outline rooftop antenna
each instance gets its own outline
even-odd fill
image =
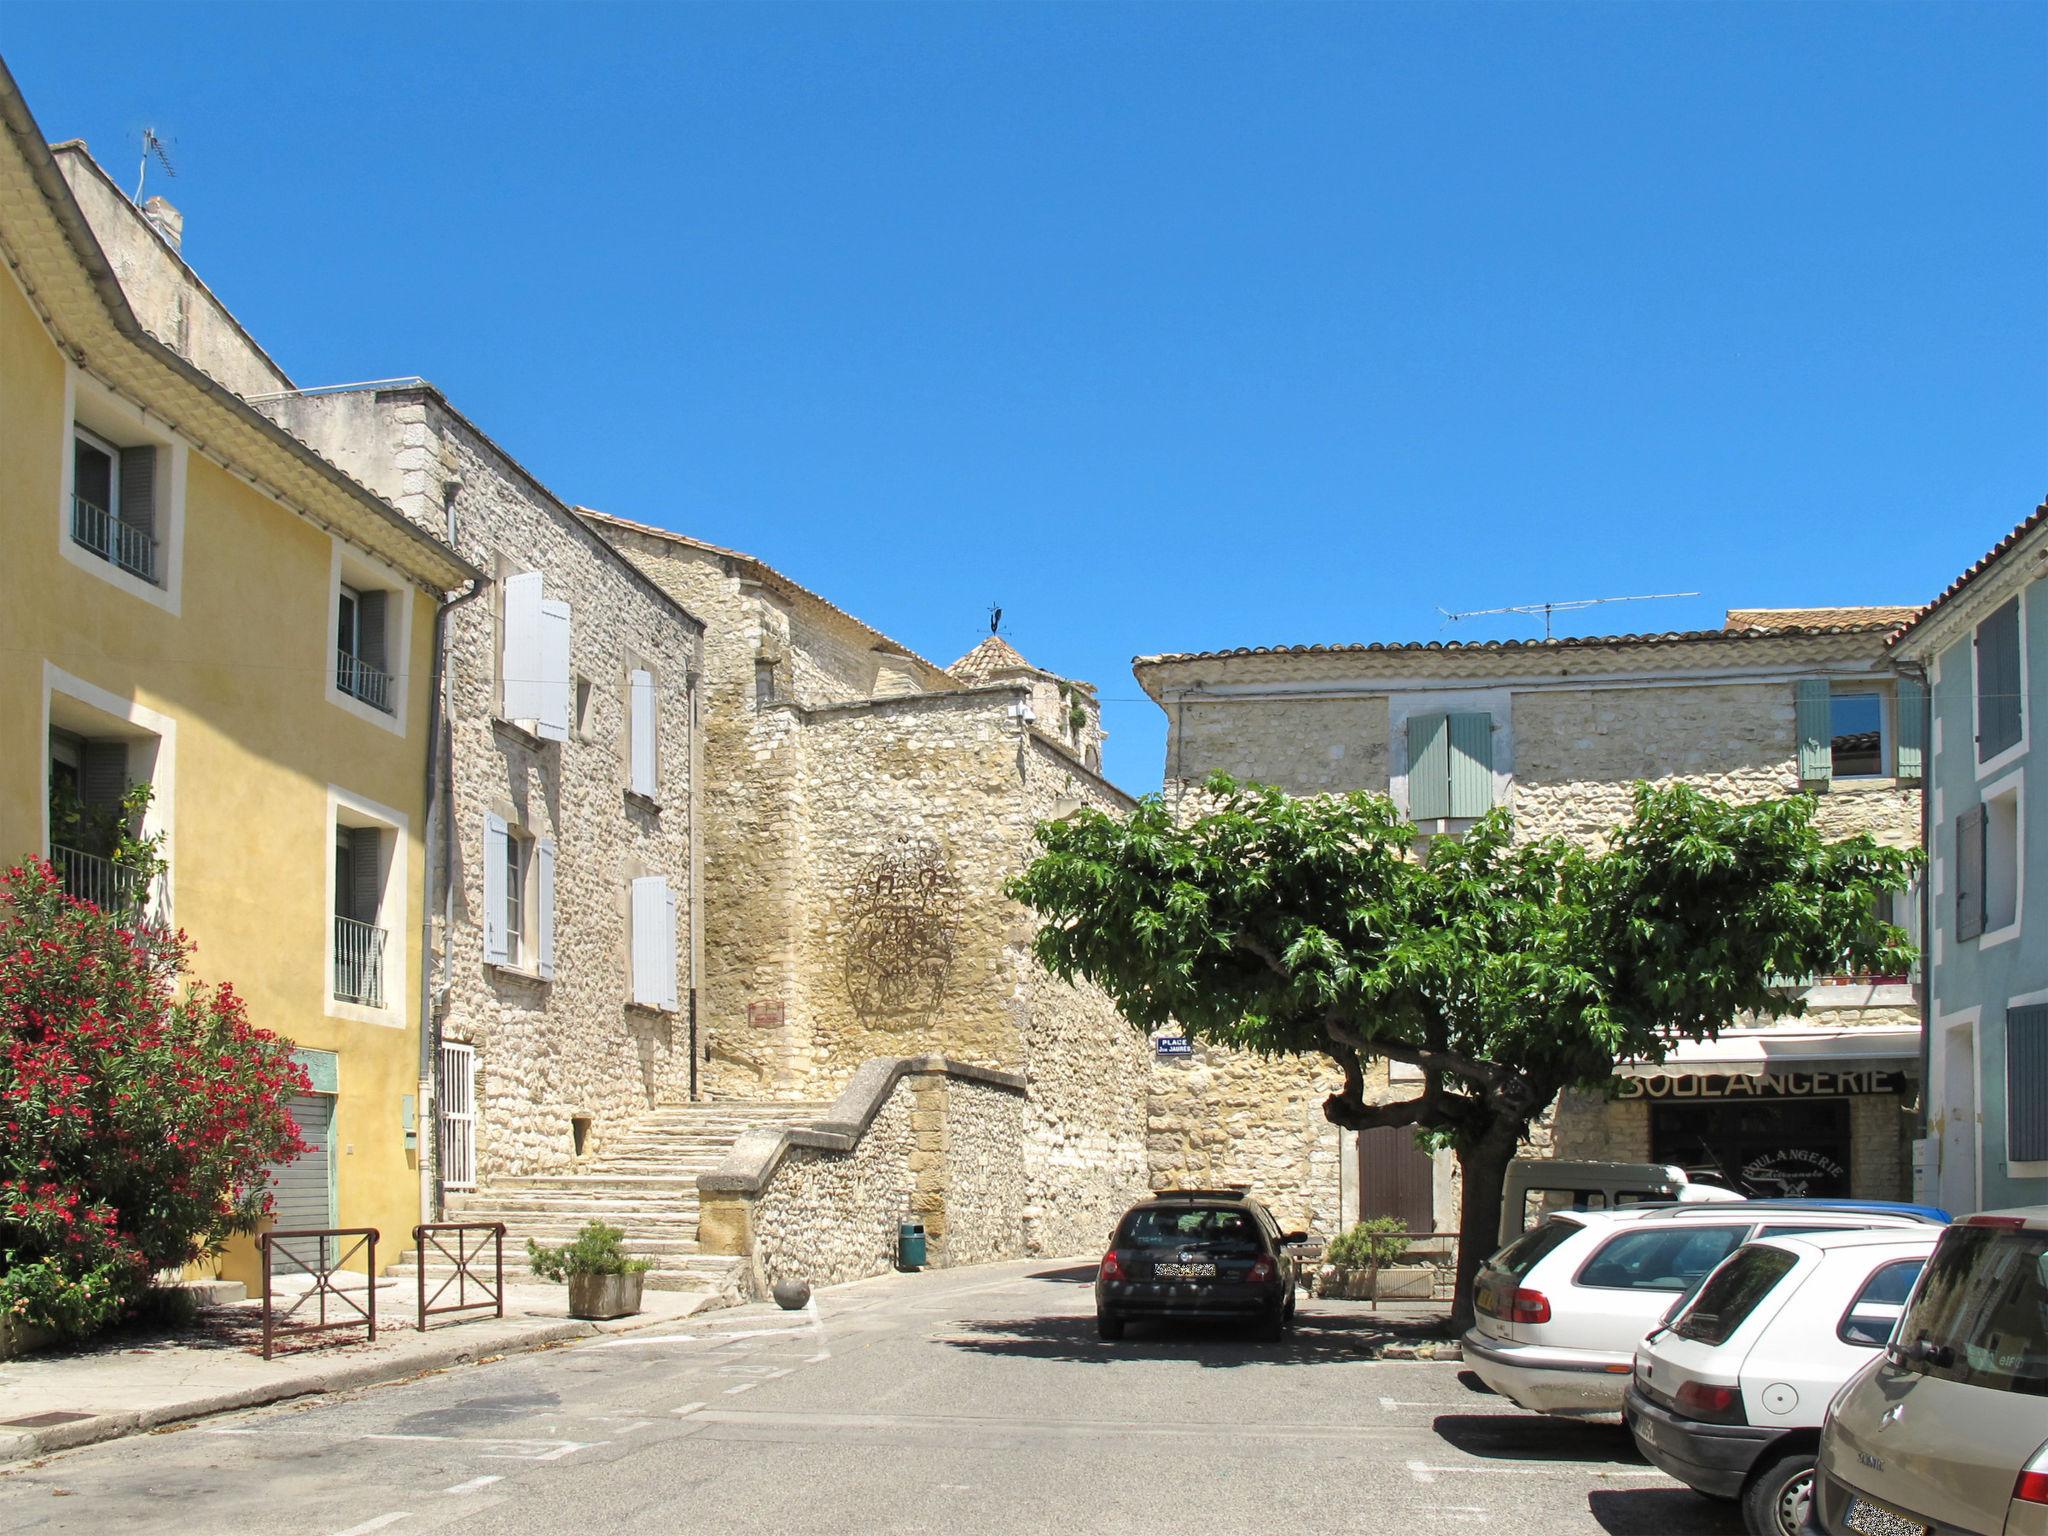
[[[1491,609],[1453,612],[1439,608],[1439,612],[1448,623],[1485,616],[1512,615],[1543,616],[1546,641],[1553,639],[1553,614],[1579,611],[1605,604],[1696,597],[1701,593],[1692,591],[1551,601],[1508,606]]]
[[[990,618],[990,631],[992,635],[998,634],[1003,612],[1002,607],[992,604],[989,610]]]
[[[133,201],[139,207],[141,203],[148,165],[152,154],[159,161],[167,175],[174,178],[177,174],[167,152],[166,144],[153,127],[145,127],[142,134],[142,149],[137,186]]]

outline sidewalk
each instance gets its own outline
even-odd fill
[[[416,1329],[415,1288],[399,1281],[382,1280],[377,1291],[379,1326],[375,1344],[365,1341],[361,1328],[325,1336],[326,1342],[300,1337],[280,1340],[272,1361],[261,1358],[261,1306],[250,1302],[203,1308],[191,1326],[152,1333],[132,1330],[82,1346],[54,1350],[0,1363],[0,1465],[194,1418],[301,1396],[353,1389],[598,1334],[658,1326],[692,1315],[713,1298],[701,1293],[646,1291],[640,1314],[603,1323],[569,1319],[565,1287],[550,1285],[506,1286],[504,1319],[487,1312],[434,1318],[424,1335]]]

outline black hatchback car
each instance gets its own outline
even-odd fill
[[[1120,1221],[1096,1275],[1095,1296],[1099,1335],[1106,1340],[1120,1339],[1129,1320],[1234,1319],[1255,1322],[1262,1338],[1276,1341],[1293,1322],[1298,1265],[1289,1248],[1307,1237],[1301,1232],[1282,1233],[1269,1211],[1244,1190],[1187,1190],[1162,1193],[1129,1209]]]

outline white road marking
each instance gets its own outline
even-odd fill
[[[609,1441],[581,1442],[570,1440],[530,1439],[511,1437],[484,1437],[472,1439],[466,1437],[425,1434],[371,1433],[358,1437],[366,1440],[383,1441],[456,1443],[473,1445],[543,1447],[548,1449],[522,1452],[481,1452],[482,1459],[510,1459],[539,1462],[555,1461],[580,1450],[609,1444]]]
[[[705,1407],[705,1403],[700,1400],[684,1404],[671,1410],[673,1415],[687,1415],[695,1413]]]
[[[261,1434],[260,1430],[248,1428],[210,1428],[204,1433],[216,1435],[251,1436]]]
[[[790,1328],[742,1330],[725,1334],[632,1336],[592,1341],[584,1347],[607,1348],[632,1347],[647,1345],[728,1343],[766,1337],[804,1334],[813,1330],[801,1328]]]
[[[1452,1473],[1476,1473],[1510,1475],[1568,1476],[1602,1478],[1661,1478],[1666,1475],[1655,1469],[1595,1468],[1579,1463],[1566,1462],[1539,1466],[1505,1466],[1493,1461],[1461,1465],[1432,1465],[1410,1460],[1405,1464],[1417,1482],[1434,1482],[1437,1474]]]
[[[384,1529],[411,1516],[410,1512],[399,1511],[385,1514],[339,1532],[334,1536],[368,1536],[369,1533]]]
[[[760,1383],[756,1381],[747,1381],[726,1389],[724,1395],[734,1395],[754,1390]]]
[[[483,1475],[447,1488],[443,1492],[449,1495],[462,1495],[474,1492],[502,1480],[501,1475]]]
[[[1407,1470],[1415,1481],[1422,1484],[1433,1484],[1436,1480],[1432,1469],[1427,1466],[1419,1460],[1412,1460],[1406,1463]]]
[[[1399,1400],[1383,1395],[1377,1399],[1383,1411],[1393,1411],[1399,1408],[1409,1407],[1420,1408],[1439,1408],[1445,1405],[1439,1403],[1405,1400]]]

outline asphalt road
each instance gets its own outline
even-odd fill
[[[1116,1346],[1095,1340],[1088,1271],[1039,1263],[880,1279],[824,1293],[805,1314],[752,1307],[344,1396],[264,1409],[65,1454],[0,1476],[0,1532],[306,1533],[310,1536],[411,1536],[415,1532],[837,1536],[865,1532],[1019,1533],[1060,1531],[1169,1533],[1459,1531],[1639,1533],[1643,1536],[1720,1536],[1741,1531],[1732,1507],[1702,1500],[1639,1461],[1618,1425],[1541,1420],[1488,1395],[1457,1364],[1360,1359],[1369,1318],[1358,1304],[1303,1302],[1295,1336],[1272,1346],[1226,1331],[1133,1331]]]

